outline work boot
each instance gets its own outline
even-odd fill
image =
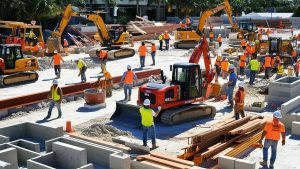
[[[245,116],[245,115],[244,111],[240,111],[240,114],[243,119]]]
[[[260,165],[266,167],[267,165],[267,161],[264,161],[260,162]]]
[[[229,106],[229,108],[233,108],[233,101],[230,101],[229,104],[228,108]]]
[[[269,168],[272,169],[274,168],[274,164],[270,163]]]
[[[50,118],[50,115],[48,115],[43,119],[45,120]]]
[[[129,96],[128,99],[128,101],[131,101],[131,96]]]
[[[59,118],[57,119],[61,118],[62,115],[60,113],[57,118]]]
[[[159,147],[159,145],[158,147],[155,143],[154,145],[153,143],[152,148],[149,149],[152,150],[153,150]]]

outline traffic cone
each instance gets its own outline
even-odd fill
[[[66,132],[69,133],[74,132],[74,129],[72,128],[71,121],[67,121],[66,124]]]

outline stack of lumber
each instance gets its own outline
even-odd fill
[[[241,153],[253,145],[258,142],[261,136],[263,127],[264,127],[266,120],[261,116],[256,115],[254,116],[248,116],[244,118],[237,120],[227,120],[227,122],[220,125],[220,124],[213,126],[211,130],[192,136],[188,140],[189,146],[186,147],[183,154],[178,156],[179,158],[184,159],[193,159],[194,163],[198,165],[209,159],[217,159],[218,156],[223,155],[235,156]]]

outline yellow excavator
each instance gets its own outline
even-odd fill
[[[93,14],[80,13],[76,7],[73,7],[70,3],[66,8],[63,15],[60,23],[58,27],[55,31],[52,32],[52,37],[50,40],[53,41],[53,37],[58,38],[57,42],[61,42],[60,39],[71,18],[74,17],[81,17],[93,22],[97,28],[99,32],[93,37],[101,44],[101,48],[106,48],[109,52],[108,54],[110,59],[115,59],[134,56],[135,52],[133,49],[129,48],[123,47],[123,44],[129,43],[129,40],[130,36],[129,32],[123,30],[124,27],[125,26],[120,26],[121,29],[114,27],[115,30],[109,31],[108,30],[101,16],[91,13]],[[52,46],[50,50],[48,45],[48,52],[50,53],[54,51],[59,49],[59,45],[47,41],[47,45],[50,44],[55,44],[53,45]],[[123,31],[116,31],[118,30],[122,30]]]
[[[229,0],[224,0],[224,2],[220,4],[215,8],[204,11],[201,16],[196,30],[188,27],[182,28],[178,28],[175,34],[175,38],[176,42],[174,43],[174,47],[176,48],[183,49],[187,49],[194,48],[197,43],[199,42],[200,38],[204,31],[204,28],[207,17],[208,18],[212,15],[222,10],[226,10],[225,11],[228,16],[228,19],[232,27],[232,31],[234,35],[230,35],[230,37],[236,37],[236,39],[240,38],[240,37],[245,35],[245,33],[249,33],[252,31],[250,30],[245,30],[243,29],[245,25],[244,24],[240,25],[236,24],[233,20],[231,7],[229,3]]]
[[[25,57],[22,52],[21,47],[21,45],[15,44],[1,44],[0,47],[0,86],[3,87],[10,86],[22,83],[33,82],[37,80],[39,76],[38,75],[36,71],[39,69],[39,65],[38,60],[37,58],[33,56]]]

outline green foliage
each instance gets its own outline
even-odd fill
[[[126,24],[130,21],[130,19],[128,15],[126,14],[126,10],[124,9],[119,9],[118,12],[117,23],[125,25]]]

